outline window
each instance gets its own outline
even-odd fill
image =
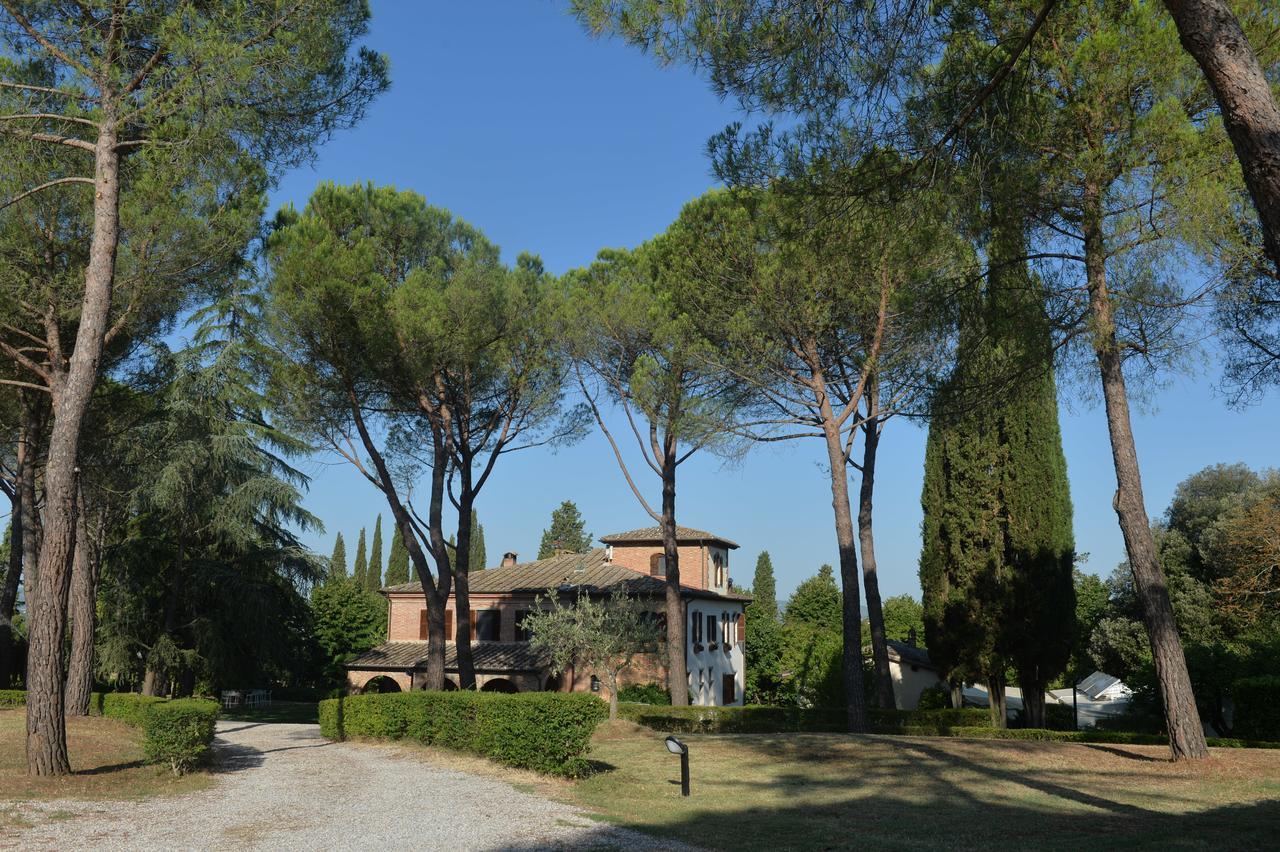
[[[740,644],[745,642],[745,618],[743,613],[734,614],[734,619],[736,626],[737,640]]]
[[[419,634],[418,638],[421,640],[425,640],[429,638],[429,627],[427,609],[420,609],[419,628]]]
[[[666,571],[665,554],[654,554],[650,556],[649,567],[649,572],[651,576],[666,577]]]
[[[520,642],[526,642],[530,640],[530,633],[523,623],[525,618],[529,615],[529,611],[525,610],[519,610],[515,612],[514,623],[514,633],[515,641]]]
[[[723,648],[727,652],[732,646],[731,625],[730,616],[727,612],[721,614],[721,621],[720,628]]]
[[[445,615],[445,641],[454,641],[454,612],[451,610],[446,610]]]
[[[713,614],[708,614],[706,618],[707,622],[707,640],[709,645],[714,648],[716,640],[716,616]]]
[[[474,634],[479,641],[500,641],[501,617],[499,609],[487,609],[476,613],[477,617],[473,626]]]
[[[736,675],[733,673],[725,673],[722,678],[722,705],[728,705],[733,704],[736,700]]]
[[[692,642],[696,645],[700,645],[702,641],[702,625],[701,614],[697,611],[693,611],[691,618],[691,626]]]
[[[725,574],[723,557],[719,551],[715,551],[712,556],[712,560],[714,568],[714,585],[717,587],[723,587]]]

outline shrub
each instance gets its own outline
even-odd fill
[[[641,685],[633,685],[621,688],[618,694],[618,698],[621,702],[671,706],[670,692],[660,684],[654,683]]]
[[[577,776],[585,770],[591,735],[608,710],[594,694],[527,693],[511,695],[454,691],[370,694],[320,701],[319,716],[322,736],[335,740],[350,738],[402,739],[476,753],[508,765],[549,774]]]
[[[917,708],[919,710],[925,710],[944,709],[948,708],[950,699],[948,691],[938,686],[932,686],[922,691],[919,697]]]
[[[5,689],[7,690],[0,690],[0,709],[4,709],[20,707],[24,707],[26,703],[26,692],[23,690]]]
[[[872,709],[868,711],[868,717],[873,729],[880,733],[895,733],[908,726],[956,727],[960,726],[977,727],[990,725],[990,714],[985,708],[950,708],[922,709],[912,711]]]
[[[847,729],[845,708],[747,705],[740,707],[691,706],[681,707],[658,707],[641,704],[626,704],[619,707],[620,717],[657,730],[672,733],[767,733],[790,732],[843,732]],[[985,710],[973,709],[952,710],[945,709],[903,711],[895,710],[868,710],[868,720],[873,731],[881,733],[901,733],[906,726],[970,726],[984,724],[989,716]]]
[[[135,727],[142,727],[151,708],[169,700],[161,697],[148,696],[132,693],[101,693],[97,701],[91,700],[91,712],[95,703],[104,717],[113,718]]]
[[[1240,736],[1267,739],[1280,739],[1280,676],[1256,676],[1237,680],[1233,685],[1234,714],[1233,732]]]
[[[1045,706],[1045,727],[1052,730],[1066,731],[1075,730],[1075,712],[1071,706],[1055,704]]]
[[[210,750],[219,709],[218,702],[204,699],[180,699],[144,705],[144,754],[150,762],[167,763],[176,775],[180,775],[203,762]]]

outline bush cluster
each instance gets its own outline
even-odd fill
[[[753,705],[738,707],[713,707],[709,706],[661,707],[643,704],[619,704],[619,716],[653,729],[673,733],[769,733],[792,732],[841,732],[847,730],[846,713],[843,708],[802,708],[793,706]],[[873,730],[879,733],[902,733],[907,726],[952,727],[988,724],[989,715],[986,710],[969,708],[956,710],[943,708],[939,709],[908,711],[892,710],[868,710],[868,718]]]
[[[647,683],[649,684],[625,686],[618,691],[618,698],[620,702],[670,706],[671,702],[669,691],[659,683]]]
[[[181,775],[203,762],[209,754],[219,710],[218,702],[202,699],[178,699],[147,706],[143,717],[144,753],[149,762],[167,763],[175,774]]]
[[[592,733],[608,712],[603,702],[592,694],[531,693],[424,692],[369,694],[321,701],[319,708],[321,734],[331,740],[352,738],[403,739],[480,754],[507,765],[548,774],[575,776],[584,773]]]
[[[114,719],[143,730],[143,750],[149,762],[168,764],[175,774],[182,774],[202,762],[210,751],[220,707],[216,701],[201,699],[170,699],[130,693],[95,693],[90,695],[90,714]],[[0,690],[0,709],[26,706],[26,692],[22,690]]]
[[[1236,680],[1233,685],[1234,713],[1233,732],[1245,738],[1280,739],[1280,676],[1256,676]]]

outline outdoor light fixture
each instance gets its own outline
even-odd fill
[[[669,752],[681,756],[681,784],[682,796],[690,796],[690,778],[689,769],[688,746],[671,734],[665,740],[665,744]]]

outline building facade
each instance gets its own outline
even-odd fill
[[[602,546],[586,553],[566,553],[522,564],[515,553],[504,554],[501,566],[470,573],[471,644],[478,689],[486,691],[595,691],[608,698],[605,680],[588,670],[552,674],[547,660],[532,649],[522,619],[550,594],[572,601],[579,593],[605,596],[620,588],[633,597],[651,602],[653,612],[665,612],[666,567],[658,528],[652,527],[601,537]],[[745,672],[745,607],[750,598],[733,592],[729,572],[729,553],[738,546],[729,540],[698,530],[680,527],[677,536],[691,703],[706,705],[741,705]],[[352,691],[405,691],[424,688],[427,645],[426,607],[421,584],[414,582],[382,589],[388,603],[388,641],[347,664],[348,687]],[[622,675],[622,686],[666,681],[666,665],[655,656],[640,660]],[[446,642],[446,688],[458,687],[456,643]],[[457,622],[456,601],[452,594],[446,603],[445,634],[453,640]]]

